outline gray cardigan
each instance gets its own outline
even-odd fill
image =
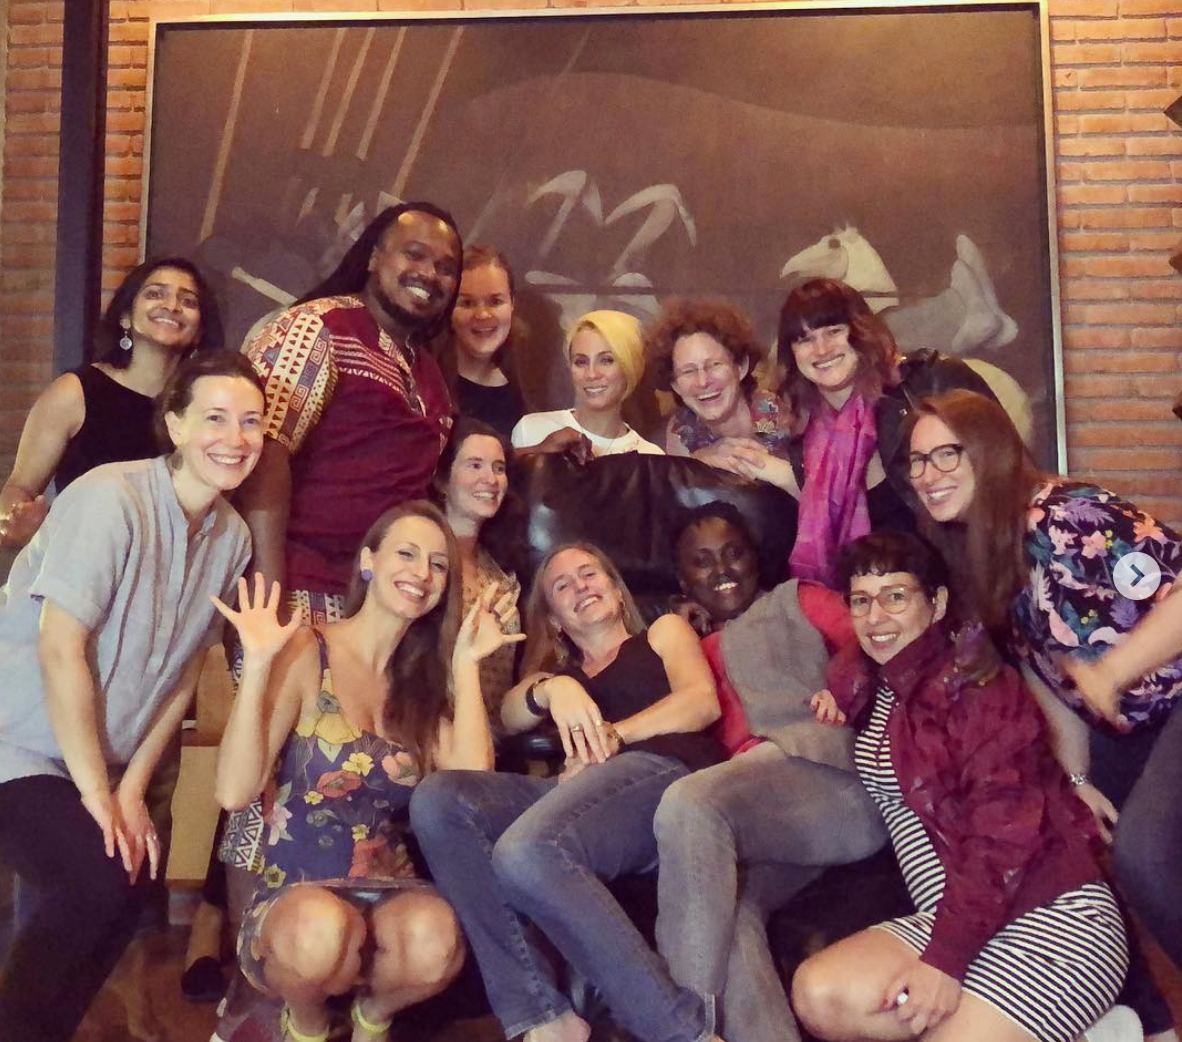
[[[721,647],[726,671],[745,708],[752,734],[771,740],[787,754],[852,771],[853,732],[851,728],[819,724],[808,705],[812,694],[824,688],[829,656],[820,632],[807,620],[800,606],[797,580],[793,579],[760,596],[744,614],[733,620],[722,630]]]

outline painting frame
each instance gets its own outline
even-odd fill
[[[157,85],[161,37],[175,30],[231,28],[246,29],[399,26],[476,26],[492,23],[522,25],[588,19],[622,23],[639,18],[662,21],[703,17],[730,19],[748,16],[855,14],[920,15],[933,12],[984,15],[1001,11],[1028,13],[1037,24],[1038,78],[1031,88],[1038,96],[1030,98],[1041,116],[1038,181],[1041,188],[1041,273],[1045,278],[1047,320],[1050,348],[1046,390],[1050,421],[1046,434],[1054,465],[1062,471],[1067,465],[1066,413],[1060,289],[1048,0],[915,0],[901,5],[884,0],[784,0],[774,4],[744,3],[600,8],[431,12],[312,12],[206,15],[183,17],[155,14],[150,23],[143,178],[144,204],[141,209],[141,255],[153,251],[152,209],[158,110]],[[218,155],[214,178],[224,177],[233,131],[228,132]]]

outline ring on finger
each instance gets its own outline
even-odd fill
[[[600,727],[604,726],[605,721],[602,719],[595,719],[593,722],[595,727]]]
[[[579,724],[574,724],[569,729],[571,733],[580,733],[584,730],[583,726]]]

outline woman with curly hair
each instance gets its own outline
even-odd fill
[[[754,371],[765,354],[748,319],[733,305],[725,300],[669,300],[654,323],[646,331],[646,352],[657,368],[659,386],[671,390],[679,401],[667,425],[665,449],[671,455],[692,456],[721,469],[745,475],[743,461],[762,451],[785,457],[791,436],[787,412],[774,394],[757,389]]]

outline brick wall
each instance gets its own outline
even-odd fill
[[[1131,496],[1164,519],[1182,522],[1182,424],[1169,412],[1172,399],[1182,388],[1182,278],[1168,265],[1169,257],[1182,246],[1182,133],[1161,113],[1182,91],[1182,0],[1050,0],[1069,457],[1071,473],[1095,478]],[[26,408],[51,375],[52,300],[62,0],[9,0],[7,111],[0,235],[0,470],[7,472]],[[581,0],[254,0],[114,0],[111,4],[109,105],[106,176],[104,283],[108,290],[138,258],[147,45],[150,16],[309,11],[375,11],[586,6]]]

